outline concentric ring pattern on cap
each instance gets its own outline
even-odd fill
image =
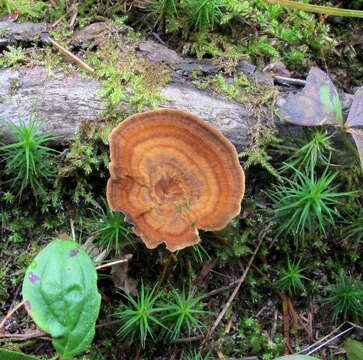
[[[209,230],[218,230],[224,228],[231,219],[239,214],[241,201],[244,193],[244,174],[239,162],[237,153],[233,145],[219,132],[200,118],[179,110],[163,109],[133,115],[125,120],[112,131],[109,137],[110,142],[111,160],[109,167],[111,176],[107,185],[107,199],[112,210],[124,212],[127,221],[134,225],[134,231],[145,243],[148,248],[154,248],[164,242],[169,250],[174,251],[200,242],[198,229]]]

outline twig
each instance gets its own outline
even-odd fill
[[[4,341],[8,339],[12,341],[17,342],[25,341],[36,338],[40,338],[42,339],[51,341],[52,339],[46,336],[48,334],[40,330],[38,331],[26,334],[13,334],[7,333],[0,335],[0,341]]]
[[[16,301],[17,298],[19,293],[22,286],[21,283],[17,288],[13,297],[12,304],[11,302],[10,308],[11,308],[15,305]]]
[[[321,339],[318,340],[314,343],[305,348],[298,352],[298,354],[304,353],[306,351],[314,347],[322,342],[331,336],[335,333],[342,327],[345,325],[345,322],[344,322],[331,332],[327,335]]]
[[[278,81],[281,81],[296,85],[305,86],[306,84],[306,80],[299,79],[286,77],[283,76],[273,75],[273,78]]]
[[[77,18],[78,14],[78,11],[76,10],[73,15],[70,21],[70,26],[73,27]]]
[[[95,70],[84,62],[78,57],[62,46],[57,42],[54,40],[49,36],[47,36],[47,40],[57,47],[60,52],[61,52],[67,57],[71,60],[78,64],[81,67],[91,72],[95,72]]]
[[[338,334],[332,338],[323,343],[317,347],[313,349],[307,353],[305,354],[308,355],[309,355],[315,352],[326,345],[333,341],[339,337],[352,330],[355,327],[351,327]]]
[[[355,324],[351,322],[347,321],[348,324],[358,329],[363,330],[363,327]]]
[[[239,281],[239,279],[237,279],[230,284],[217,289],[211,291],[201,296],[201,299],[204,299],[218,294],[226,291],[234,287]]]
[[[123,321],[121,319],[117,320],[107,321],[97,325],[96,324],[96,328],[99,328],[109,326],[120,323],[120,321]]]
[[[195,336],[193,337],[181,338],[171,341],[174,343],[186,343],[195,341],[199,341],[199,340],[203,339],[203,336]]]
[[[162,45],[167,46],[167,44],[161,39],[157,33],[153,32],[151,33]]]
[[[5,339],[9,339],[13,341],[19,342],[29,340],[35,338],[40,338],[42,339],[51,341],[52,339],[46,336],[49,335],[49,334],[41,330],[39,330],[34,332],[26,334],[9,334],[11,333],[0,334],[0,341],[5,341]],[[119,320],[115,320],[113,321],[109,321],[96,325],[96,328],[100,328],[113,325],[118,323],[121,321]]]
[[[108,267],[121,263],[127,262],[132,258],[132,254],[127,254],[125,257],[125,259],[118,260],[113,262],[101,265],[97,267],[96,266],[96,270],[98,270],[102,268]]]
[[[74,220],[72,219],[70,219],[70,224],[72,236],[73,241],[76,241],[76,238],[74,224]]]
[[[9,311],[5,317],[1,322],[0,325],[0,329],[4,326],[6,322],[12,315],[14,313],[22,306],[24,305],[24,299],[22,302],[16,305],[13,309],[9,310]]]
[[[56,27],[64,18],[74,10],[76,4],[75,4],[71,6],[70,9],[57,20],[51,25],[52,28]],[[54,7],[56,7],[55,5]]]
[[[275,311],[274,314],[274,320],[272,328],[270,337],[273,338],[275,337],[276,332],[277,328],[277,324],[278,316],[279,312],[277,311]]]
[[[253,262],[262,243],[264,239],[264,236],[260,235],[260,240],[252,256],[251,256],[246,268],[244,272],[238,282],[233,292],[222,310],[211,328],[207,333],[203,341],[202,346],[204,348],[209,338],[213,333],[223,318],[225,314],[231,305],[239,290],[246,277]],[[265,229],[265,233],[266,231],[268,229]]]
[[[229,333],[233,323],[234,317],[233,315],[232,315],[229,320],[227,324],[226,328],[224,332],[224,334],[228,334]]]
[[[161,274],[157,283],[157,285],[154,292],[154,295],[158,294],[161,288],[161,286],[165,279],[168,273],[168,271],[170,267],[171,257],[167,258],[164,258],[162,261],[163,266]]]
[[[314,315],[314,310],[313,301],[313,297],[311,297],[309,304],[310,308],[309,315],[308,313],[309,325],[309,333],[311,334],[310,341],[315,341],[314,330],[313,331]]]
[[[286,355],[290,353],[290,340],[289,331],[290,327],[289,318],[289,314],[288,303],[287,298],[285,294],[282,294],[282,303],[283,315],[284,331],[284,335],[285,345],[284,354]]]
[[[194,282],[194,285],[191,291],[192,296],[194,296],[197,290],[197,284],[201,283],[206,277],[209,273],[215,266],[217,263],[218,259],[216,258],[212,260],[211,260],[205,265],[203,267],[193,282]]]

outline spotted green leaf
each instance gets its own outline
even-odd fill
[[[352,105],[351,106],[347,120],[345,124],[348,127],[356,127],[360,126],[363,127],[363,87],[360,87],[356,92],[354,96]]]
[[[82,247],[74,241],[57,239],[53,241],[40,252],[27,269],[23,283],[23,294],[24,304],[28,312],[39,327],[50,334],[53,339],[53,345],[62,358],[66,359],[83,352],[92,341],[95,333],[95,323],[98,316],[100,305],[100,296],[97,289],[97,274],[94,264]]]
[[[0,359],[3,360],[39,360],[39,358],[33,356],[18,352],[5,349],[0,349]]]
[[[338,93],[336,88],[330,79],[328,75],[317,67],[312,67],[306,80],[306,85],[300,93],[288,96],[285,100],[279,104],[280,112],[284,120],[297,125],[306,126],[335,125],[343,125],[343,118],[342,109]]]
[[[355,340],[347,340],[344,345],[345,349],[347,353],[348,360],[363,360],[363,344]]]

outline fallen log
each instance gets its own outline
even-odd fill
[[[28,118],[30,112],[34,111],[44,124],[43,131],[51,131],[60,136],[58,143],[69,143],[80,131],[84,121],[96,121],[102,123],[103,114],[107,107],[108,100],[100,95],[102,87],[96,76],[87,76],[76,73],[49,72],[45,67],[39,66],[33,67],[22,66],[15,68],[0,69],[0,119],[17,123]],[[135,56],[141,56],[154,63],[162,63],[172,71],[172,81],[161,90],[161,95],[168,100],[159,105],[164,108],[174,108],[184,110],[203,118],[220,131],[236,146],[238,151],[245,151],[251,144],[250,130],[258,121],[248,114],[244,105],[221,96],[216,96],[204,90],[200,90],[192,84],[192,72],[197,70],[205,75],[214,75],[219,71],[218,66],[209,61],[184,58],[162,44],[151,40],[140,40]],[[41,35],[47,30],[47,25],[43,23],[38,24],[24,23],[0,22],[0,45],[23,44],[27,45],[43,41]],[[74,48],[88,49],[99,34],[108,30],[110,25],[106,22],[92,24],[74,34],[71,44]],[[258,71],[255,66],[242,61],[237,67],[237,72],[244,73],[259,82],[273,86],[273,79],[270,74]],[[8,128],[1,126],[0,135],[2,141],[8,142],[11,136]],[[130,105],[122,102],[117,107],[130,114]],[[116,31],[123,34],[132,29],[123,24]],[[348,95],[347,106],[351,102]],[[290,92],[297,88],[291,87]]]
[[[10,69],[0,70],[0,119],[7,121],[12,121],[16,123],[27,118],[31,111],[35,111],[37,115],[44,123],[43,130],[52,131],[61,136],[60,141],[67,142],[71,141],[81,128],[83,121],[98,119],[102,122],[102,114],[106,109],[108,101],[100,96],[101,84],[94,78],[82,76],[76,73],[72,74],[58,73],[49,76],[46,67],[20,67],[14,70]],[[246,146],[250,143],[248,131],[255,121],[248,116],[244,105],[220,97],[216,97],[189,84],[181,82],[173,81],[165,86],[161,93],[167,100],[160,106],[166,108],[176,108],[190,112],[203,118],[219,130],[240,149]],[[6,128],[2,127],[3,139],[8,140],[9,136]],[[130,105],[120,103],[121,108]]]

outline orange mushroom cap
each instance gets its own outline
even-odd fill
[[[233,145],[219,132],[200,118],[179,110],[163,109],[133,115],[114,128],[109,137],[111,156],[109,168],[111,176],[107,185],[107,200],[112,210],[124,212],[127,222],[134,224],[134,231],[145,243],[148,248],[154,248],[164,242],[169,250],[174,251],[200,242],[198,229],[209,230],[219,230],[225,227],[229,221],[240,213],[240,204],[244,194],[244,174],[239,162],[237,153]]]

